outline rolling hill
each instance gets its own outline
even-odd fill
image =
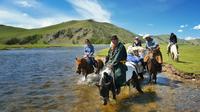
[[[121,41],[125,43],[129,43],[132,42],[134,36],[140,36],[136,34],[131,32],[127,30],[114,25],[109,23],[99,22],[90,19],[88,20],[74,20],[46,27],[34,29],[26,29],[14,27],[10,26],[0,25],[0,44],[9,45],[15,45],[36,44],[82,44],[86,38],[91,39],[92,43],[101,44],[111,43],[110,42],[110,36],[114,34],[118,35]],[[155,35],[154,38],[160,43],[168,43],[169,35],[165,34],[166,35]],[[187,44],[200,45],[200,39],[187,41],[183,39],[178,39],[178,43],[185,44]]]
[[[8,26],[1,25],[0,28],[0,44],[10,44],[8,45],[15,44],[30,44],[28,43],[35,44],[39,43],[42,44],[49,44],[56,43],[54,44],[66,43],[70,43],[74,44],[83,43],[83,40],[87,38],[92,40],[93,43],[109,43],[110,41],[110,36],[114,34],[118,35],[121,41],[124,42],[129,42],[131,38],[137,35],[137,34],[132,33],[124,29],[108,23],[98,22],[97,22],[93,20],[82,20],[78,21],[72,20],[74,21],[64,22],[59,24],[41,28],[35,29],[25,29]]]

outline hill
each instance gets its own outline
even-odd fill
[[[164,43],[168,43],[170,36],[170,35],[165,34],[163,35],[158,35],[154,36],[156,41],[163,44]],[[190,44],[190,42],[186,40],[178,38],[177,39],[178,43],[181,44]]]
[[[59,44],[63,43],[76,44],[83,43],[83,40],[87,38],[92,40],[93,43],[109,43],[110,41],[110,36],[114,34],[117,34],[122,42],[129,42],[132,37],[136,36],[136,34],[130,32],[122,28],[116,26],[109,23],[97,22],[93,20],[82,20],[78,21],[74,20],[73,21],[65,22],[58,24],[46,27],[34,29],[26,29],[8,26],[0,25],[0,44],[6,44],[10,45],[17,44],[23,45],[24,44]]]

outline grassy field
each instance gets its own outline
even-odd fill
[[[0,44],[0,50],[4,50],[15,49],[22,49],[27,48],[25,49],[38,48],[42,48],[57,47],[75,47],[84,46],[80,44],[33,44],[19,45],[6,45]]]
[[[166,48],[167,44],[161,44],[160,47],[161,45],[161,50],[163,57],[164,63],[168,64],[172,64],[177,70],[184,72],[191,73],[200,74],[200,69],[199,71],[200,65],[200,46],[196,46],[187,44],[183,44],[179,45],[179,51],[180,55],[179,62],[174,62],[171,58],[171,57],[167,55],[167,51]],[[107,55],[108,49],[104,49],[100,51],[96,54],[99,56],[103,56]]]

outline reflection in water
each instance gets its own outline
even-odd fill
[[[151,111],[149,112],[158,111],[198,111],[198,107],[200,106],[200,98],[199,94],[200,92],[200,88],[199,84],[188,82],[169,75],[163,74],[158,74],[158,80],[157,84],[147,84],[148,76],[149,75],[145,75],[146,80],[142,83],[145,94],[139,94],[134,87],[130,89],[127,87],[122,88],[122,91],[118,97],[117,95],[117,102],[111,99],[108,105],[104,106],[101,104],[99,94],[97,87],[83,83],[80,83],[81,76],[74,74],[74,60],[76,56],[80,56],[83,48],[50,48],[46,49],[18,50],[0,51],[0,112],[43,112],[47,111],[66,112],[113,112],[117,111],[121,112],[144,111]],[[91,80],[97,80],[92,76],[90,77],[94,79],[88,80],[88,83],[91,83]]]

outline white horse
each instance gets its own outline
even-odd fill
[[[179,57],[177,46],[178,45],[174,44],[172,46],[171,44],[170,50],[171,58],[176,61],[178,61]]]

